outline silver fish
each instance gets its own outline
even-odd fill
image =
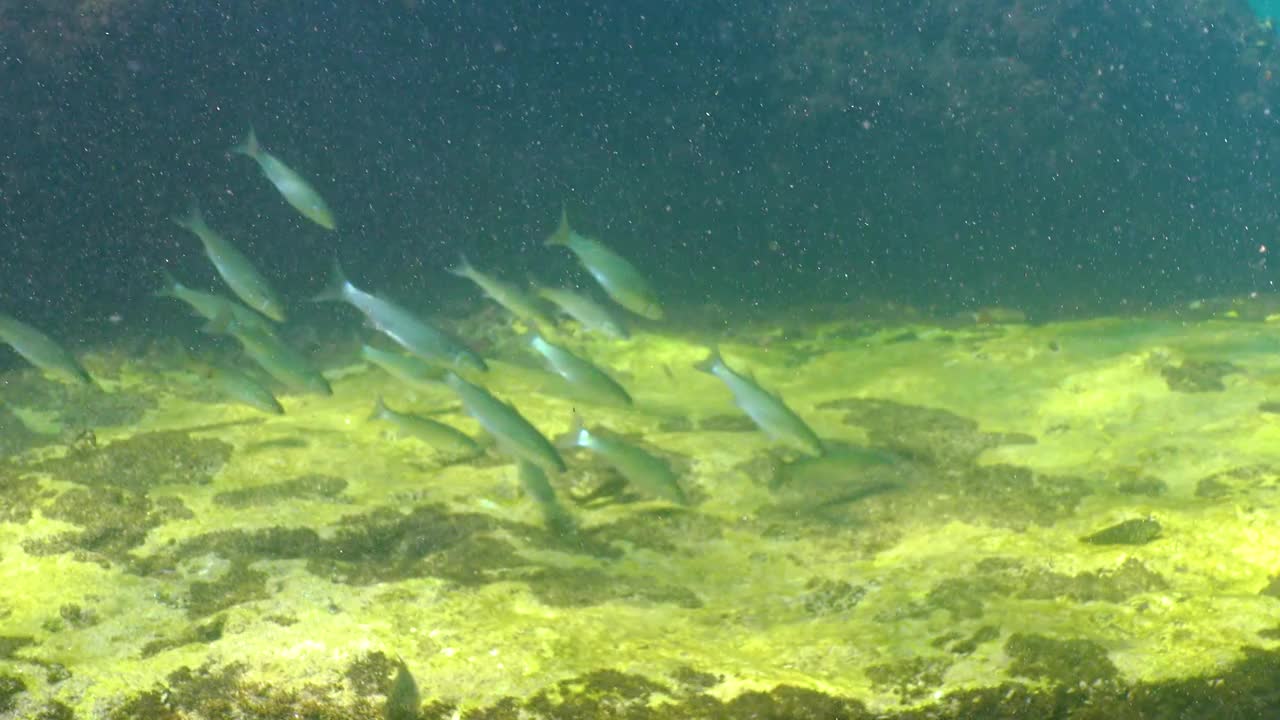
[[[381,368],[401,382],[420,387],[437,387],[443,382],[444,370],[417,357],[383,350],[367,345],[362,345],[360,354],[363,359]]]
[[[562,209],[560,222],[557,229],[544,243],[549,246],[564,246],[575,254],[581,263],[615,302],[640,316],[659,321],[664,315],[656,294],[642,275],[629,261],[597,240],[579,234],[570,227],[566,211]]]
[[[249,306],[278,322],[283,322],[285,318],[284,307],[268,281],[255,267],[251,261],[232,244],[208,226],[199,207],[193,205],[186,217],[174,217],[172,222],[196,235],[203,243],[206,253],[223,279],[236,295]]]
[[[573,428],[565,438],[565,445],[585,448],[605,460],[631,483],[647,493],[680,505],[688,505],[688,500],[675,474],[666,462],[642,449],[617,439],[589,431],[582,423],[580,418],[575,417]]]
[[[282,415],[286,412],[273,393],[247,374],[233,368],[213,366],[203,368],[203,374],[221,394],[231,399],[269,414]]]
[[[207,320],[212,320],[224,313],[229,313],[236,323],[266,332],[275,332],[271,323],[260,314],[241,304],[223,296],[194,289],[184,285],[168,272],[163,271],[165,286],[152,293],[157,296],[174,298],[186,303],[199,315]]]
[[[552,369],[585,397],[602,403],[627,406],[632,405],[632,398],[620,384],[605,372],[589,361],[556,344],[551,343],[536,332],[529,334],[529,342],[532,348],[545,359]]]
[[[734,396],[735,404],[747,414],[759,428],[776,441],[782,441],[816,456],[821,456],[824,451],[822,442],[810,427],[776,395],[766,391],[751,379],[734,371],[723,360],[714,348],[707,358],[695,366],[699,370],[710,373],[724,382]]]
[[[328,230],[335,230],[336,224],[332,212],[319,194],[307,181],[277,158],[261,148],[252,126],[245,139],[231,148],[231,152],[248,156],[257,162],[263,173],[287,201],[305,217]]]
[[[528,461],[547,471],[562,472],[566,467],[559,453],[551,442],[511,405],[496,398],[483,388],[465,380],[453,372],[447,372],[446,382],[458,395],[466,411],[496,440],[498,447],[514,459]]]
[[[399,412],[387,407],[382,398],[378,397],[370,419],[388,421],[405,434],[415,437],[433,447],[447,452],[471,455],[480,452],[480,447],[471,437],[449,425],[415,415]]]
[[[0,340],[10,345],[16,352],[30,363],[47,374],[72,383],[94,385],[91,377],[75,357],[52,339],[37,329],[10,316],[0,314]]]
[[[542,512],[547,528],[557,533],[572,533],[575,529],[575,523],[572,517],[558,500],[554,490],[542,468],[525,460],[517,461],[519,480],[526,493],[536,502]]]
[[[628,339],[630,335],[625,323],[608,309],[586,296],[567,289],[539,288],[536,294],[550,301],[588,330],[599,332],[615,339]]]
[[[413,314],[404,308],[390,301],[359,289],[347,279],[340,265],[335,263],[329,288],[315,297],[315,301],[335,301],[346,302],[361,311],[375,328],[418,357],[445,366],[462,367],[485,371],[487,366],[482,358],[460,341]]]
[[[286,386],[299,391],[328,396],[332,395],[331,387],[323,375],[317,371],[303,354],[273,334],[239,324],[227,313],[210,321],[204,328],[204,332],[231,335],[239,341],[247,355],[274,378]]]
[[[529,323],[542,326],[551,326],[555,322],[536,298],[532,297],[516,286],[484,273],[475,268],[468,260],[466,256],[462,254],[458,265],[448,270],[451,274],[468,279],[477,285],[493,300],[517,317]]]

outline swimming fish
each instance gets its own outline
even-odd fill
[[[10,316],[0,314],[0,340],[8,344],[21,356],[34,366],[54,377],[77,384],[94,385],[92,378],[74,356],[47,335],[33,327]]]
[[[567,289],[537,288],[537,295],[550,301],[588,330],[601,333],[616,339],[628,339],[630,335],[624,322],[607,308],[597,303],[587,296]]]
[[[475,268],[463,254],[458,265],[448,270],[451,274],[468,279],[477,285],[493,300],[517,317],[527,322],[539,325],[550,326],[555,322],[537,300],[516,286],[484,273]]]
[[[537,465],[524,460],[517,461],[519,480],[525,491],[539,506],[548,529],[558,533],[572,533],[575,529],[575,524],[572,517],[558,500],[554,490],[542,468]]]
[[[236,369],[218,366],[201,367],[201,373],[223,396],[269,414],[283,415],[285,410],[271,391],[247,374]]]
[[[261,148],[253,128],[251,126],[245,139],[231,148],[231,152],[248,156],[258,163],[263,173],[291,205],[305,217],[328,230],[334,230],[336,225],[333,215],[322,197],[307,181],[277,158]]]
[[[569,224],[566,210],[562,209],[560,222],[557,229],[544,243],[549,246],[564,246],[574,253],[582,264],[613,300],[623,307],[643,317],[654,320],[662,319],[664,314],[654,291],[642,275],[629,261],[597,240],[582,235],[572,230]]]
[[[764,390],[752,379],[735,372],[723,360],[716,349],[712,349],[710,355],[694,367],[720,379],[726,384],[734,396],[735,404],[747,414],[761,430],[775,440],[783,441],[815,456],[821,456],[824,451],[822,443],[812,429],[776,395]]]
[[[363,359],[381,368],[399,381],[419,387],[437,387],[443,382],[444,370],[417,357],[384,350],[367,345],[362,345],[360,354]]]
[[[269,321],[260,314],[239,303],[223,296],[194,289],[184,285],[167,271],[163,271],[164,286],[154,292],[156,296],[174,298],[186,303],[199,315],[208,320],[212,320],[222,313],[229,313],[237,323],[267,332],[274,331]]]
[[[223,279],[236,295],[249,306],[278,322],[283,322],[285,318],[284,307],[268,281],[254,266],[251,261],[232,244],[208,226],[199,207],[193,204],[186,217],[174,217],[172,222],[196,235],[203,243],[206,253]]]
[[[445,375],[446,383],[457,393],[465,409],[497,442],[499,448],[516,460],[525,460],[546,471],[563,472],[566,468],[563,460],[553,444],[511,405],[496,398],[483,388],[467,381],[451,371]]]
[[[347,279],[340,265],[335,262],[330,287],[315,297],[315,301],[339,301],[348,303],[362,312],[374,327],[412,353],[423,359],[443,365],[485,371],[487,366],[481,357],[461,342],[395,303],[359,289]]]
[[[275,379],[294,390],[328,396],[332,395],[332,389],[325,377],[317,371],[303,354],[275,335],[238,323],[228,314],[222,314],[205,325],[203,329],[207,333],[232,335],[240,342],[246,354]]]
[[[538,333],[534,332],[528,335],[530,346],[544,358],[552,369],[585,397],[601,403],[628,406],[632,405],[632,399],[625,389],[615,380],[594,364],[564,348],[548,341]]]
[[[385,405],[383,399],[379,396],[369,419],[387,421],[394,425],[403,433],[415,437],[436,449],[459,454],[475,454],[480,452],[480,446],[468,435],[448,425],[412,414],[395,411]]]
[[[582,423],[580,418],[575,415],[573,428],[565,437],[562,445],[587,449],[607,462],[632,484],[647,493],[680,505],[688,505],[688,499],[680,485],[676,475],[666,462],[642,449],[618,439],[589,431]]]

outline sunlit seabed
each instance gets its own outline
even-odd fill
[[[572,411],[662,453],[681,473],[694,506],[680,510],[621,487],[598,462],[570,454],[570,472],[552,481],[582,530],[571,538],[546,532],[537,506],[521,496],[514,466],[493,458],[456,462],[367,418],[376,395],[476,432],[447,388],[408,391],[359,364],[331,370],[335,397],[285,396],[286,415],[272,418],[240,406],[211,403],[191,374],[93,353],[84,362],[115,393],[95,401],[24,372],[11,374],[0,399],[9,460],[0,470],[5,505],[0,524],[0,675],[31,690],[10,698],[18,717],[54,698],[92,717],[166,684],[185,666],[237,686],[258,683],[377,717],[395,655],[411,667],[426,701],[482,708],[507,697],[525,699],[568,679],[607,669],[650,679],[645,703],[707,693],[721,700],[783,684],[855,699],[884,710],[1013,680],[1031,685],[1154,681],[1211,674],[1241,657],[1244,646],[1271,647],[1277,635],[1280,426],[1267,401],[1280,398],[1280,327],[1226,320],[1099,319],[1038,326],[835,322],[807,328],[758,328],[721,345],[726,358],[784,397],[832,446],[830,458],[809,461],[774,446],[741,417],[721,384],[691,367],[706,354],[704,338],[642,333],[629,342],[582,340],[574,345],[616,372],[638,401],[636,410],[597,409],[560,396],[548,376],[517,363],[496,363],[487,384],[552,436],[569,429]]]

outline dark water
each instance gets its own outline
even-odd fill
[[[570,265],[536,247],[566,202],[585,229],[641,253],[668,295],[678,301],[801,305],[873,296],[947,307],[998,303],[1052,312],[1095,311],[1268,288],[1273,276],[1260,262],[1274,226],[1275,51],[1245,5],[965,2],[854,3],[668,2],[471,4],[443,2],[166,3],[116,0],[87,15],[66,3],[0,9],[4,44],[0,275],[6,309],[42,324],[88,324],[114,312],[141,323],[156,271],[166,265],[198,285],[215,281],[191,239],[166,221],[192,197],[294,294],[309,294],[335,252],[358,277],[423,301],[470,290],[442,271],[460,250],[516,276],[528,269],[554,277]],[[327,235],[290,211],[250,163],[225,152],[252,122],[268,148],[315,181],[334,207],[342,229]]]

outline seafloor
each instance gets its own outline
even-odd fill
[[[162,352],[101,351],[84,359],[109,392],[66,388],[25,370],[3,377],[0,394],[0,716],[52,718],[370,718],[414,716],[407,708],[383,709],[400,657],[420,686],[422,718],[1194,718],[1275,716],[1280,710],[1280,351],[1280,327],[1206,307],[1193,314],[1006,325],[828,311],[806,327],[763,322],[722,341],[725,358],[783,395],[831,444],[828,458],[808,461],[772,444],[736,411],[724,386],[691,368],[705,353],[705,333],[642,332],[626,343],[578,338],[575,346],[617,370],[638,400],[635,411],[597,409],[562,396],[561,389],[508,350],[486,381],[551,435],[567,430],[575,403],[588,419],[662,453],[681,471],[693,506],[680,509],[632,492],[599,463],[571,454],[569,472],[553,481],[581,530],[564,536],[545,530],[538,506],[521,494],[513,466],[495,457],[457,461],[367,419],[374,397],[476,430],[446,388],[409,390],[354,362],[330,371],[335,397],[286,396],[284,417],[215,401],[196,375]]]

